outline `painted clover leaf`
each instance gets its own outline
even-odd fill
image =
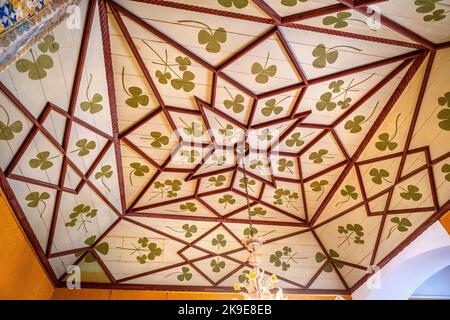
[[[325,190],[324,186],[328,185],[328,181],[326,180],[316,180],[311,183],[310,186],[313,192],[320,192],[320,194],[318,198],[316,199],[318,200],[321,198]]]
[[[302,146],[305,142],[303,139],[311,135],[312,133],[303,137],[301,137],[301,133],[300,132],[296,132],[290,136],[290,139],[287,139],[285,143],[288,147],[294,147],[294,146],[298,147]]]
[[[440,21],[446,18],[446,14],[448,11],[447,12],[443,9],[439,9],[437,10],[436,10],[429,15],[425,15],[423,19],[425,22],[436,21]]]
[[[400,187],[399,188],[405,192],[400,193],[400,195],[403,199],[408,200],[418,201],[422,198],[422,194],[418,191],[421,190],[417,187],[413,185],[409,185],[408,184],[407,189]]]
[[[77,152],[77,155],[81,157],[88,155],[90,152],[96,148],[96,144],[95,141],[89,141],[86,139],[82,139],[76,142],[76,147],[78,147],[79,148],[70,152],[73,153]]]
[[[88,205],[80,204],[76,206],[75,206],[72,211],[69,215],[70,221],[65,223],[66,228],[67,227],[75,227],[78,223],[79,225],[78,230],[82,227],[84,227],[85,231],[88,232],[87,226],[88,222],[89,224],[93,218],[97,216],[97,209],[93,209]]]
[[[333,49],[341,48],[345,48],[350,49],[357,51],[362,51],[362,50],[351,46],[341,45],[332,47],[332,48],[327,49],[325,45],[326,44],[321,43],[315,47],[312,53],[313,57],[315,57],[315,58],[312,64],[315,68],[320,68],[318,69],[324,68],[329,64],[334,64],[337,60],[339,55],[338,51]]]
[[[272,112],[274,115],[278,115],[283,111],[283,107],[279,105],[282,101],[288,98],[287,96],[286,98],[285,98],[279,102],[276,101],[276,99],[271,99],[266,101],[265,103],[265,107],[261,109],[261,113],[266,117],[268,117],[272,115]]]
[[[274,65],[267,66],[270,56],[270,52],[268,52],[264,67],[260,64],[261,63],[255,62],[252,66],[251,71],[253,75],[256,75],[255,80],[258,84],[264,84],[268,82],[270,77],[274,77],[276,75],[277,71],[277,67],[278,66]]]
[[[298,210],[298,208],[294,205],[293,201],[298,199],[300,195],[296,192],[291,192],[290,190],[284,189],[276,189],[273,196],[274,200],[273,204],[278,205],[282,205],[286,202],[286,208],[288,208],[290,204],[294,209]]]
[[[389,172],[383,169],[372,168],[369,172],[369,174],[372,178],[372,180],[375,184],[380,185],[384,182],[382,181],[388,182],[386,183],[391,183],[391,181],[387,179],[390,175]]]
[[[330,159],[334,158],[330,156],[325,156],[328,154],[328,150],[324,149],[321,149],[317,151],[319,152],[314,152],[310,153],[309,158],[309,160],[311,160],[316,164],[318,164],[323,163],[324,159]]]
[[[302,2],[306,2],[309,0],[281,0],[281,4],[284,6],[287,6],[292,7],[298,5],[296,4]]]
[[[196,150],[184,150],[180,152],[181,156],[185,158],[186,161],[190,163],[194,163],[196,160],[200,155],[200,153]]]
[[[41,152],[36,155],[36,158],[31,159],[29,162],[30,167],[34,169],[38,168],[41,170],[46,170],[52,167],[53,166],[53,162],[49,160],[51,160],[56,158],[59,156],[50,157],[50,152],[46,151],[42,152]]]
[[[55,37],[51,34],[47,34],[43,39],[44,40],[37,45],[37,46],[40,51],[44,53],[49,52],[54,53],[58,51],[60,46],[58,42],[55,41]]]
[[[261,169],[261,167],[265,164],[260,160],[254,159],[256,160],[251,160],[250,163],[250,168],[253,169]]]
[[[36,59],[31,48],[30,50],[33,60],[33,61],[26,59],[21,59],[17,60],[16,64],[16,68],[19,72],[23,73],[28,72],[28,77],[32,80],[39,80],[44,79],[47,75],[47,70],[53,68],[54,64],[53,60],[50,56],[45,54],[39,55]]]
[[[258,135],[258,140],[263,141],[270,141],[273,137],[273,135],[271,135],[271,131],[267,128],[262,130],[260,135]]]
[[[219,166],[219,167],[224,165],[227,159],[225,156],[212,155],[211,159],[213,163],[210,164],[206,167],[208,168],[214,165]]]
[[[129,107],[133,108],[137,108],[140,106],[147,106],[149,103],[149,99],[148,95],[143,94],[143,91],[140,87],[132,86],[127,89],[125,83],[125,69],[123,66],[122,71],[122,86],[125,92],[129,98],[125,102]],[[161,84],[161,80],[167,84],[167,80],[171,78],[171,73],[162,74],[159,70],[156,72],[156,76]]]
[[[135,163],[131,163],[130,166],[133,169],[130,171],[129,178],[130,184],[133,185],[132,176],[142,177],[143,176],[147,173],[149,173],[150,170],[148,166],[137,162],[133,162]]]
[[[339,237],[344,239],[338,246],[338,248],[344,244],[345,243],[347,243],[350,247],[350,239],[351,241],[352,239],[355,244],[363,244],[366,242],[362,239],[363,235],[364,237],[363,226],[359,224],[348,224],[345,226],[338,226],[338,232],[339,234],[343,234],[343,236]]]
[[[152,242],[151,243],[147,237],[141,237],[137,240],[137,244],[132,244],[133,248],[123,247],[116,247],[119,249],[124,250],[131,251],[131,255],[137,254],[136,259],[139,264],[144,264],[150,261],[154,260],[158,257],[162,255],[162,250],[156,243]]]
[[[177,90],[182,90],[187,93],[188,92],[192,91],[196,85],[191,81],[195,79],[195,75],[191,72],[189,71],[185,71],[180,79],[175,79],[171,80],[172,87]]]
[[[192,277],[192,273],[188,272],[191,270],[187,267],[182,267],[181,270],[181,274],[178,275],[177,278],[180,281],[185,281],[183,280],[190,281]]]
[[[189,124],[188,124],[181,118],[178,119],[183,123],[184,127],[183,126],[183,131],[186,135],[196,137],[196,138],[201,137],[204,133],[203,128],[201,123],[196,121],[193,121]]]
[[[327,259],[327,257],[321,252],[317,252],[315,256],[315,261],[318,263],[320,263]],[[331,262],[332,261],[327,261],[324,267],[324,272],[331,273],[333,270],[333,266]],[[339,255],[335,250],[331,249],[330,248],[329,253],[330,258],[337,258],[340,256]],[[341,268],[344,266],[341,262],[337,261],[333,261],[336,266],[336,267]]]
[[[46,200],[50,199],[50,194],[46,192],[38,193],[40,192],[30,192],[25,198],[26,202],[27,200],[28,202],[27,206],[31,208],[38,208],[40,203],[41,205],[42,203],[42,207],[43,208],[39,209],[39,214],[41,218],[47,207],[46,203],[45,199]]]
[[[85,112],[89,112],[91,114],[95,114],[99,112],[103,109],[103,105],[99,102],[103,102],[103,98],[101,94],[97,93],[95,93],[92,97],[89,92],[92,81],[92,74],[90,74],[90,78],[88,84],[85,95],[87,101],[85,101],[81,102],[80,106],[81,110]]]
[[[386,240],[389,239],[392,234],[395,230],[398,230],[400,232],[407,232],[412,225],[411,221],[409,219],[405,218],[393,217],[393,218],[389,220],[393,223],[393,225],[389,230]]]
[[[322,111],[326,109],[327,111],[331,111],[335,109],[337,105],[335,102],[331,101],[332,97],[332,93],[330,92],[326,92],[320,96],[320,101],[316,103],[316,109],[320,111]]]
[[[188,202],[185,204],[180,205],[180,209],[184,211],[195,212],[197,211],[197,208],[195,203],[191,202]]]
[[[193,20],[181,20],[177,23],[184,23],[197,25],[201,27],[201,29],[198,33],[198,40],[199,44],[204,45],[206,44],[206,51],[210,53],[216,53],[220,52],[221,48],[221,44],[224,44],[227,40],[227,34],[226,30],[222,27],[220,27],[214,31],[206,24],[202,22]]]
[[[224,175],[220,175],[216,177],[211,177],[207,180],[211,183],[208,187],[214,186],[215,187],[219,187],[223,185],[226,180],[226,177]]]
[[[155,73],[156,78],[157,78],[159,83],[163,84],[167,84],[172,77],[171,73],[169,72],[164,72],[164,73],[159,70],[158,69]]]
[[[363,130],[361,125],[365,119],[365,117],[360,115],[358,115],[354,117],[353,120],[349,120],[345,123],[344,127],[345,129],[350,131],[350,133],[357,133]]]
[[[434,10],[435,10],[437,1],[438,2],[442,0],[416,0],[415,3],[415,5],[419,7],[416,8],[416,12],[421,13],[428,13]]]
[[[213,259],[212,261],[211,259],[210,266],[212,267],[212,271],[216,273],[218,273],[223,269],[225,268],[225,261],[217,259],[218,260]]]
[[[227,8],[234,6],[238,9],[242,9],[248,6],[248,0],[218,0],[218,3],[223,6]]]
[[[227,194],[220,198],[219,197],[218,203],[220,204],[224,204],[224,208],[225,210],[228,204],[232,205],[236,203],[236,201],[233,196],[234,195],[229,195]]]
[[[109,246],[108,242],[102,242],[98,244],[93,248],[102,255],[107,255],[109,251]],[[91,247],[94,244],[97,237],[94,235],[89,237],[83,242],[87,245]],[[88,263],[92,263],[96,261],[96,258],[90,253],[85,256],[84,261],[84,262]],[[81,253],[74,255],[77,256],[81,255]]]
[[[450,164],[447,163],[443,165],[441,169],[441,172],[446,174],[445,176],[445,180],[449,182],[450,182]]]
[[[256,185],[256,181],[252,179],[250,179],[246,177],[239,179],[239,187],[243,189],[247,188],[251,190],[253,192],[255,192],[253,188],[251,187]]]
[[[441,106],[447,106],[443,110],[439,111],[438,116],[437,114],[438,119],[443,120],[439,122],[439,127],[444,130],[449,131],[450,131],[450,92],[446,92],[443,96],[438,98],[438,104]]]
[[[416,0],[415,5],[417,6],[416,11],[416,12],[424,14],[427,13],[431,13],[429,14],[424,16],[423,19],[425,22],[438,21],[442,20],[446,18],[445,14],[449,12],[450,11],[446,11],[443,9],[436,9],[437,4],[438,6],[443,6],[446,8],[450,7],[450,5],[443,3],[439,2],[442,0]]]
[[[191,64],[191,60],[187,57],[178,56],[175,60],[178,64],[178,67],[180,71],[186,71],[187,69]]]
[[[283,172],[287,169],[292,175],[293,173],[294,172],[290,169],[294,167],[294,164],[292,160],[287,160],[286,158],[282,158],[278,160],[278,171]]]
[[[250,211],[250,216],[261,216],[261,217],[266,215],[267,211],[262,208],[263,207],[255,207],[254,209]]]
[[[257,228],[253,227],[246,227],[243,231],[243,235],[249,237],[251,237],[257,234],[258,232]]]
[[[355,200],[358,198],[358,194],[355,187],[350,185],[345,185],[345,186],[340,192],[343,197],[345,197],[345,199],[343,201],[336,203],[335,207],[337,207],[343,204],[348,202],[351,199]]]
[[[216,237],[213,238],[211,242],[211,244],[219,249],[222,247],[225,247],[227,242],[224,235],[222,234],[217,234]]]
[[[4,111],[6,115],[6,118],[7,122],[5,123],[1,121],[0,122],[0,140],[9,141],[14,139],[15,138],[15,134],[22,132],[23,128],[23,125],[21,121],[15,121],[12,123],[10,123],[10,118],[8,113],[5,108],[1,105],[0,104],[0,109]]]
[[[189,238],[193,236],[197,231],[197,226],[195,225],[184,224],[182,227],[182,230],[183,228],[185,234],[183,235],[187,238]]]
[[[298,259],[303,259],[305,258],[296,257],[297,253],[292,253],[292,248],[287,246],[282,247],[282,251],[278,250],[272,254],[269,258],[269,262],[274,264],[276,268],[281,266],[281,267],[283,271],[287,271],[290,267],[290,262],[294,262],[296,264]]]
[[[151,140],[151,146],[155,148],[160,148],[164,145],[168,145],[169,143],[169,137],[164,135],[160,132],[156,131],[154,131],[150,133],[150,137],[148,138],[140,138],[146,140]]]
[[[249,276],[250,272],[249,270],[245,270],[239,275],[238,280],[241,283],[248,283],[249,281]]]
[[[379,141],[375,143],[375,147],[379,150],[382,151],[386,151],[388,148],[391,152],[392,151],[396,149],[398,145],[399,144],[393,141],[397,135],[398,131],[398,121],[401,115],[402,114],[398,114],[396,118],[395,125],[395,131],[392,137],[387,133],[383,133],[378,136]]]
[[[237,94],[237,95],[233,97],[233,96],[225,86],[224,88],[227,92],[230,98],[223,101],[225,108],[234,110],[232,111],[237,114],[243,111],[245,107],[244,106],[243,102],[245,101],[244,96],[240,95],[242,94]]]
[[[111,192],[110,188],[106,185],[104,180],[105,178],[107,179],[111,178],[113,174],[112,167],[111,165],[105,165],[101,167],[100,171],[96,172],[95,177],[96,181],[97,180],[101,179],[101,181],[103,185],[108,191],[109,192]]]
[[[337,17],[332,16],[328,16],[323,19],[322,22],[325,26],[333,25],[333,27],[337,29],[342,28],[348,27],[348,23],[349,22],[345,21],[353,15],[349,12],[338,12],[336,16]]]
[[[234,127],[230,124],[226,124],[226,126],[224,126],[216,119],[219,124],[222,127],[218,130],[219,132],[219,134],[223,136],[228,137],[232,136],[234,133]]]

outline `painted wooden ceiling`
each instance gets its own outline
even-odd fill
[[[189,290],[231,290],[233,284],[247,281],[249,266],[246,251],[240,241],[250,234],[244,189],[248,187],[254,232],[266,239],[261,254],[263,269],[279,277],[281,286],[289,292],[348,293],[368,278],[367,267],[382,266],[450,208],[450,48],[450,1],[213,0],[81,1],[79,13],[59,25],[10,68],[0,74],[0,142],[2,153],[0,159],[2,185],[35,250],[55,284],[64,287],[69,265],[80,266],[83,287]],[[248,154],[241,157],[238,149],[245,143]]]

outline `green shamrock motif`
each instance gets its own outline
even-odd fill
[[[295,6],[299,3],[303,3],[309,1],[307,0],[281,0],[281,4],[284,6],[288,6],[291,7]]]
[[[264,164],[264,163],[260,160],[254,159],[256,160],[251,160],[250,163],[250,168],[254,170],[256,169],[260,170]]]
[[[117,249],[131,251],[131,255],[137,254],[136,257],[136,261],[140,264],[144,264],[154,260],[158,257],[162,255],[162,250],[155,242],[150,242],[149,238],[145,237],[141,237],[137,240],[137,244],[132,244],[132,248],[128,247],[117,247]]]
[[[265,103],[265,107],[261,109],[261,114],[267,117],[271,116],[272,114],[277,115],[278,115],[283,111],[283,107],[279,105],[288,98],[291,98],[288,96],[282,99],[283,100],[278,101],[275,99],[271,99],[266,101]]]
[[[313,181],[310,185],[310,189],[311,188],[313,192],[320,192],[320,194],[318,198],[316,199],[318,200],[321,198],[325,190],[325,188],[324,187],[330,183],[326,180],[315,180],[317,181]]]
[[[150,137],[149,138],[145,137],[141,137],[141,139],[145,140],[149,140],[152,141],[151,144],[152,147],[156,148],[160,148],[164,145],[168,145],[169,143],[169,137],[164,135],[160,132],[156,131],[154,131],[150,133]]]
[[[159,58],[161,62],[152,62],[153,64],[164,67],[163,71],[159,70],[155,71],[155,75],[158,79],[159,83],[164,84],[168,84],[169,79],[172,87],[176,90],[182,90],[187,93],[191,91],[196,87],[193,81],[195,78],[195,74],[187,70],[191,63],[190,59],[186,57],[177,56],[174,63],[170,63],[169,60],[167,49],[165,51],[165,59],[156,51],[144,40],[141,41]],[[183,72],[180,76],[176,70],[174,70],[173,66],[178,66],[179,71]]]
[[[387,171],[383,169],[372,168],[369,172],[369,174],[372,178],[372,180],[375,184],[380,185],[384,182],[382,181],[388,182],[386,183],[391,183],[391,181],[387,179],[390,175],[391,174]]]
[[[222,197],[218,199],[218,203],[220,204],[224,204],[224,208],[225,210],[228,204],[233,205],[237,202],[236,201],[233,196],[234,195],[229,195],[227,194]]]
[[[329,89],[333,90],[332,91],[332,93],[337,93],[341,92],[342,89],[343,91],[342,86],[346,83],[342,80],[335,80],[337,81],[332,81],[329,85]]]
[[[81,157],[88,155],[90,152],[96,148],[96,144],[95,141],[89,141],[86,139],[82,139],[76,142],[76,147],[78,147],[79,148],[70,152],[72,153],[76,153],[77,151],[77,155]]]
[[[399,144],[393,141],[396,137],[398,132],[398,121],[401,115],[401,113],[397,115],[395,123],[395,131],[392,137],[387,133],[383,133],[378,136],[379,141],[375,143],[375,147],[379,150],[382,151],[386,151],[388,148],[391,152],[392,151],[396,149],[398,145]]]
[[[316,58],[313,62],[312,65],[316,68],[320,69],[324,68],[329,64],[333,64],[338,60],[339,52],[334,49],[341,48],[345,48],[353,50],[360,52],[363,50],[361,49],[350,46],[342,45],[335,46],[328,49],[326,48],[325,44],[321,43],[314,48],[312,55]]]
[[[214,155],[211,157],[212,163],[208,164],[207,167],[208,168],[214,165],[218,166],[220,167],[224,165],[227,159],[226,156],[222,156]]]
[[[218,0],[218,3],[223,6],[227,8],[229,8],[233,6],[237,8],[238,9],[242,9],[248,6],[248,0]]]
[[[130,171],[129,178],[130,184],[133,185],[132,177],[133,175],[137,177],[143,177],[147,172],[148,174],[150,170],[148,166],[137,162],[133,162],[135,163],[131,163],[130,166],[133,169]]]
[[[251,237],[257,234],[258,232],[257,228],[253,227],[246,227],[243,231],[243,235],[247,237]]]
[[[345,226],[338,226],[338,233],[343,235],[343,236],[337,238],[345,239],[338,245],[338,248],[342,246],[345,242],[346,243],[350,246],[350,239],[351,241],[352,239],[355,244],[364,244],[365,241],[361,238],[364,236],[363,227],[362,225],[358,224],[348,224]]]
[[[344,128],[346,130],[350,132],[351,133],[357,133],[361,131],[362,131],[362,125],[364,124],[372,118],[379,105],[379,100],[374,107],[372,111],[368,118],[366,120],[366,117],[362,115],[358,115],[353,118],[353,120],[349,120],[345,123]]]
[[[180,205],[180,209],[183,211],[188,211],[192,213],[197,211],[197,208],[195,203],[191,202],[186,202],[188,203],[182,204]]]
[[[290,169],[294,167],[294,164],[292,160],[289,160],[285,158],[282,158],[278,160],[278,171],[283,172],[287,169],[291,174],[294,174],[292,170]]]
[[[0,140],[9,141],[14,139],[15,138],[15,134],[20,133],[23,129],[23,125],[21,121],[15,121],[12,123],[10,123],[10,118],[9,114],[5,108],[0,104],[0,109],[5,113],[6,117],[6,123],[0,121]]]
[[[148,95],[143,94],[143,91],[140,87],[132,86],[127,89],[125,83],[125,69],[123,66],[122,71],[122,86],[125,92],[129,98],[125,102],[129,107],[133,108],[137,108],[140,106],[147,106],[149,103],[149,99]],[[169,73],[162,75],[160,71],[158,71],[156,76],[161,84],[161,81],[166,81],[171,78],[171,74]]]
[[[328,16],[323,19],[322,22],[325,26],[333,25],[333,27],[337,29],[344,28],[348,26],[348,22],[346,20],[352,16],[353,15],[349,12],[338,12],[336,16],[337,17],[332,16]]]
[[[407,232],[412,225],[411,221],[409,219],[405,218],[393,217],[393,218],[389,220],[393,223],[393,225],[389,230],[386,240],[390,238],[391,234],[396,230],[398,230],[400,232]]]
[[[197,231],[197,226],[195,225],[184,224],[182,227],[182,230],[183,228],[185,234],[183,235],[187,238],[189,238],[193,236]]]
[[[169,198],[173,198],[177,196],[177,191],[181,190],[182,182],[179,180],[165,180],[164,182],[158,181],[154,182],[154,188],[159,190],[156,194],[152,196],[149,200],[150,201],[159,195],[162,199],[165,195]]]
[[[325,156],[328,154],[328,150],[324,149],[321,149],[317,151],[319,152],[314,152],[310,153],[309,157],[310,158],[308,159],[313,161],[313,163],[318,164],[323,163],[324,159],[332,159],[335,157],[331,156]]]
[[[436,9],[436,6],[439,5],[445,7],[446,9],[450,6],[449,4],[439,3],[443,0],[416,0],[415,5],[417,6],[416,11],[416,12],[424,14],[428,13],[432,13],[431,14],[425,15],[422,19],[426,22],[436,21],[440,21],[446,18],[446,13],[450,12],[443,9]]]
[[[408,184],[407,189],[400,187],[399,188],[405,192],[400,193],[400,195],[403,199],[408,200],[418,201],[422,198],[422,194],[419,192],[420,190],[419,188],[413,185],[409,185]]]
[[[329,259],[321,252],[317,252],[315,256],[315,261],[318,263],[320,263],[327,259]],[[331,273],[333,270],[333,266],[331,261],[327,261],[323,270],[325,271],[323,272]],[[329,255],[331,259],[340,257],[339,256],[339,255],[335,250],[331,249],[329,251]],[[341,262],[337,261],[334,261],[336,267],[341,268],[344,266]]]
[[[184,127],[183,126],[183,131],[186,135],[191,136],[197,138],[203,136],[204,132],[203,128],[202,123],[195,121],[193,121],[189,124],[188,124],[181,118],[178,119],[183,123]]]
[[[270,52],[268,52],[264,67],[260,64],[261,63],[255,62],[252,66],[251,71],[253,75],[256,75],[255,80],[258,84],[266,84],[269,80],[269,78],[273,77],[276,75],[277,71],[277,67],[278,66],[274,65],[267,66],[270,56]]]
[[[97,180],[101,179],[101,181],[103,185],[108,191],[109,192],[111,192],[110,188],[107,186],[104,180],[105,178],[107,179],[111,178],[113,174],[112,167],[111,165],[105,165],[101,167],[100,171],[96,172],[95,177],[96,181]]]
[[[217,247],[218,251],[221,247],[223,248],[225,247],[227,242],[224,235],[222,234],[218,234],[212,239],[211,244],[216,247]]]
[[[345,185],[345,186],[340,192],[343,197],[345,197],[345,199],[343,201],[336,203],[335,207],[337,207],[343,204],[348,202],[351,199],[355,200],[358,198],[358,194],[355,187],[350,185]]]
[[[255,216],[259,216],[261,217],[266,215],[267,213],[268,212],[261,207],[255,207],[254,209],[250,211],[250,216],[254,217]]]
[[[219,187],[223,185],[226,180],[226,177],[224,175],[220,175],[216,177],[210,177],[208,180],[211,184],[208,185],[207,188],[210,187],[214,186],[215,187]]]
[[[290,190],[284,189],[276,189],[273,196],[274,200],[273,204],[278,205],[282,205],[286,202],[286,208],[288,208],[290,204],[294,209],[298,210],[298,208],[294,205],[293,201],[298,199],[300,195],[296,192],[291,192]]]
[[[256,185],[256,181],[252,179],[246,178],[248,177],[244,177],[239,180],[239,187],[243,189],[249,188],[252,192],[255,192],[253,188],[251,187]]]
[[[180,154],[181,154],[181,156],[185,158],[186,161],[190,163],[194,163],[200,155],[199,151],[195,150],[182,150]]]
[[[92,74],[90,74],[90,76],[87,88],[85,94],[87,101],[85,101],[81,102],[80,106],[81,110],[85,112],[89,112],[91,114],[95,114],[99,112],[103,109],[103,107],[101,103],[103,100],[102,94],[96,93],[91,97],[90,92],[89,92],[92,81]]]
[[[320,111],[325,111],[323,110],[331,111],[335,109],[337,105],[335,102],[331,101],[332,97],[332,93],[330,92],[326,92],[320,96],[320,100],[316,105],[316,109]]]
[[[210,53],[216,53],[220,52],[221,48],[221,44],[226,43],[227,39],[227,34],[226,30],[222,27],[220,27],[214,31],[211,28],[211,27],[204,23],[199,21],[189,20],[181,20],[177,23],[183,23],[199,25],[202,29],[198,32],[198,40],[199,44],[204,45],[206,44],[206,51]]]
[[[225,108],[234,110],[232,111],[237,114],[242,112],[245,108],[243,102],[245,101],[244,96],[240,95],[242,94],[237,94],[234,98],[233,96],[226,87],[224,87],[230,98],[223,101]]]
[[[188,272],[191,270],[187,267],[183,267],[181,268],[181,272],[178,276],[177,274],[177,279],[182,282],[183,281],[190,281],[192,278],[192,273]]]
[[[297,260],[301,259],[305,259],[300,257],[296,257],[297,253],[292,254],[292,248],[287,246],[285,246],[282,250],[278,250],[272,254],[271,254],[269,258],[269,262],[275,265],[275,267],[281,267],[283,271],[286,271],[291,267],[290,262],[297,264]]]
[[[249,276],[250,272],[249,270],[245,270],[239,275],[238,280],[241,283],[248,283],[249,281]]]
[[[98,244],[93,248],[102,255],[107,255],[109,251],[109,245],[106,241]],[[96,261],[96,258],[89,252],[84,258],[84,262],[87,263],[92,263]],[[95,235],[88,237],[84,242],[86,245],[90,247],[95,243],[96,237]],[[75,256],[78,257],[82,255],[82,253],[76,253]]]
[[[312,135],[314,133],[311,133],[303,137],[302,137],[300,132],[296,132],[290,136],[290,139],[287,139],[285,143],[288,147],[298,147],[302,146],[305,142],[306,141],[302,140]]]
[[[93,209],[88,205],[80,204],[76,206],[75,206],[72,211],[69,215],[70,221],[65,223],[66,228],[67,227],[75,227],[78,223],[79,225],[77,231],[82,227],[84,227],[85,231],[88,232],[87,224],[92,223],[92,219],[97,216],[97,209]]]
[[[29,166],[34,169],[46,170],[52,167],[54,163],[50,160],[60,157],[58,156],[50,157],[50,152],[46,151],[42,152],[41,152],[36,155],[36,158],[31,159],[29,162]]]
[[[439,127],[444,130],[449,131],[450,131],[450,92],[446,92],[442,97],[439,97],[438,102],[439,106],[446,107],[438,113],[437,117],[441,120],[443,120],[439,122]]]
[[[271,131],[268,129],[263,129],[260,135],[258,135],[258,140],[263,141],[268,141],[272,140],[273,136],[272,134],[271,136]]]
[[[447,163],[442,166],[441,171],[442,173],[446,174],[445,176],[445,180],[449,182],[450,182],[450,164]]]
[[[225,268],[225,261],[218,259],[217,260],[213,259],[212,261],[211,259],[210,266],[212,267],[212,271],[216,273],[218,273],[223,269]]]
[[[231,137],[234,133],[234,128],[231,124],[227,124],[225,127],[216,117],[215,119],[217,123],[218,123],[221,128],[218,130],[220,135],[224,136],[225,138],[227,137]]]
[[[22,73],[28,72],[28,77],[32,80],[41,80],[47,77],[47,71],[53,68],[54,64],[53,59],[49,55],[45,54],[40,55],[36,58],[34,54],[32,49],[30,49],[31,56],[33,61],[28,60],[23,58],[18,60],[15,65],[17,70]]]
[[[30,192],[25,198],[26,202],[27,200],[28,202],[27,206],[31,208],[37,208],[39,209],[39,214],[41,218],[47,207],[46,203],[45,199],[46,200],[50,199],[50,194],[46,192],[38,193],[40,192]],[[38,208],[40,204],[42,204],[42,208],[40,209]]]
[[[43,39],[44,40],[37,45],[37,46],[40,51],[44,53],[47,53],[48,51],[52,53],[56,53],[59,49],[60,46],[58,42],[55,41],[55,37],[51,34],[47,34]]]

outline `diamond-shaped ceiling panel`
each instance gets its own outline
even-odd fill
[[[450,92],[449,5],[445,0],[426,5],[411,0],[399,6],[398,1],[270,0],[165,1],[85,0],[80,1],[81,29],[69,29],[63,22],[0,76],[0,106],[1,184],[34,247],[55,284],[64,285],[71,264],[81,267],[83,285],[108,288],[153,288],[173,290],[232,290],[233,283],[245,282],[250,267],[242,240],[251,233],[247,209],[251,212],[253,232],[266,239],[261,255],[264,270],[279,277],[281,286],[289,292],[350,293],[367,278],[367,266],[383,265],[450,208]],[[52,63],[41,65],[39,59],[50,59]]]

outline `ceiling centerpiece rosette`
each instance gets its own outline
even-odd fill
[[[63,21],[0,75],[0,105],[1,185],[49,275],[57,286],[65,286],[73,265],[80,267],[82,287],[228,291],[262,284],[259,293],[250,297],[282,298],[283,293],[321,293],[348,294],[365,282],[374,266],[382,266],[450,208],[449,91],[450,23],[444,0],[431,5],[385,1],[292,1],[270,0],[236,1],[80,0],[80,28],[69,29]],[[377,12],[382,18],[376,25],[370,13]]]

